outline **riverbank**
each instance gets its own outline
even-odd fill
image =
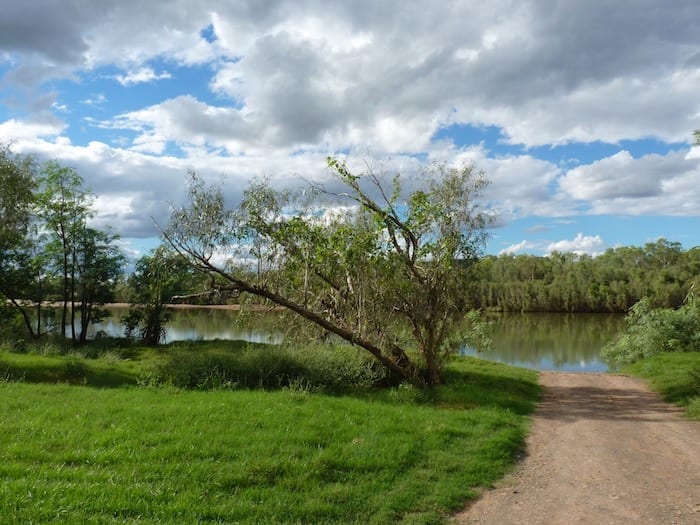
[[[248,304],[244,305],[236,304],[212,304],[203,305],[175,303],[164,304],[165,308],[176,309],[207,309],[237,311],[264,312],[285,310],[283,307],[275,306],[272,307],[263,305]],[[108,308],[129,308],[132,304],[121,302],[107,303],[98,306]],[[51,302],[44,302],[42,306],[53,308],[59,308],[63,306],[63,303]],[[26,302],[22,302],[23,305],[30,307],[35,307],[37,303]]]

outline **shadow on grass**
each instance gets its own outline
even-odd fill
[[[519,415],[527,415],[533,413],[542,394],[537,378],[537,372],[484,361],[474,358],[461,358],[444,372],[444,385],[435,389],[435,401],[437,405],[456,408],[491,407],[510,411]]]
[[[5,356],[0,356],[0,380],[10,382],[45,383],[59,383],[108,388],[114,388],[138,384],[136,374],[100,363],[96,367],[92,360],[57,357],[49,358],[38,356],[29,356],[25,359],[12,356],[11,361]]]
[[[376,386],[384,381],[384,373],[369,359],[358,357],[347,348],[320,351],[314,348],[292,350],[274,346],[237,341],[188,341],[151,348],[134,346],[96,352],[94,348],[79,349],[69,354],[52,354],[0,352],[0,381],[22,381],[32,383],[67,383],[102,388],[115,388],[140,384],[167,385],[189,389],[273,389],[288,388],[337,396],[349,396],[394,404],[433,406],[440,409],[454,410],[478,408],[496,408],[523,415],[532,413],[541,394],[536,372],[469,357],[456,358],[444,371],[443,384],[432,390],[420,390],[407,384],[392,388]]]

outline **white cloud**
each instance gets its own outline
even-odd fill
[[[686,142],[700,125],[698,31],[700,5],[694,0],[676,0],[673,9],[659,9],[657,0],[623,0],[608,3],[495,0],[488,2],[411,2],[359,0],[355,2],[242,1],[216,4],[199,0],[150,1],[108,0],[95,5],[77,0],[58,2],[9,2],[0,23],[4,86],[25,86],[25,114],[0,123],[0,135],[18,139],[18,146],[78,166],[95,191],[104,191],[103,215],[130,232],[153,232],[147,219],[137,219],[135,212],[149,206],[149,199],[176,198],[182,175],[190,165],[212,177],[226,177],[229,195],[234,196],[249,178],[266,173],[288,185],[301,175],[323,176],[324,155],[340,151],[355,160],[392,158],[392,166],[414,173],[421,159],[476,163],[492,182],[485,197],[500,210],[503,221],[525,215],[560,217],[584,213],[625,215],[656,214],[700,216],[700,154],[694,150],[635,158],[628,150],[569,170],[564,162],[544,161],[535,154],[496,155],[483,145],[460,147],[434,140],[435,133],[448,125],[497,126],[507,142],[530,146],[603,141],[611,143],[644,138]],[[157,100],[121,99],[99,86],[86,87],[77,100],[100,109],[99,118],[77,105],[68,114],[45,83],[49,79],[73,79],[75,90],[106,73],[125,87],[172,77],[169,88],[194,65],[201,65],[201,84]],[[84,144],[90,128],[103,140]],[[105,144],[127,138],[128,150]],[[216,38],[204,38],[200,32],[207,27]],[[3,93],[3,102],[23,98]],[[79,136],[71,134],[83,125],[88,130]],[[124,131],[116,140],[103,136]],[[510,248],[532,249],[519,242]]]
[[[49,138],[58,136],[66,127],[65,123],[57,121],[43,122],[36,122],[11,119],[0,123],[0,137],[5,138],[10,138],[18,142],[18,146],[23,143],[40,143],[42,138]]]
[[[140,83],[146,83],[158,80],[167,79],[171,78],[171,74],[166,71],[157,74],[151,67],[142,67],[136,70],[128,72],[126,75],[116,75],[115,78],[122,86],[128,86]]]
[[[696,54],[698,41],[695,29],[700,7],[689,0],[680,0],[674,9],[658,10],[657,0],[637,0],[632,6],[623,1],[601,7],[598,3],[559,3],[549,6],[533,1],[494,0],[485,5],[472,2],[433,4],[386,2],[321,3],[317,2],[242,2],[214,7],[199,0],[180,0],[166,4],[133,0],[102,2],[99,9],[70,0],[42,6],[41,17],[28,6],[9,9],[6,36],[0,37],[0,44],[11,52],[29,54],[54,66],[58,74],[106,65],[125,67],[131,72],[118,78],[125,84],[154,80],[159,77],[146,63],[158,58],[177,64],[212,64],[212,88],[237,100],[277,147],[331,140],[340,147],[365,147],[374,135],[389,152],[419,149],[440,125],[448,123],[476,123],[500,126],[509,141],[532,145],[601,140],[613,142],[652,135],[667,140],[688,140],[691,130],[700,126],[696,89],[700,76]],[[217,38],[209,42],[199,32],[211,26]],[[38,29],[36,20],[48,21]]]
[[[121,129],[135,131],[139,133],[134,142],[136,150],[161,153],[167,141],[172,141],[181,145],[208,145],[225,147],[232,153],[238,153],[249,147],[259,146],[260,136],[265,131],[258,128],[255,122],[247,122],[239,110],[229,107],[208,105],[189,95],[185,95],[139,110],[118,115],[113,120],[99,123],[100,126],[110,129]]]
[[[684,151],[673,152],[663,156],[655,154],[634,158],[626,151],[622,151],[612,156],[568,171],[560,180],[560,189],[571,198],[589,202],[589,212],[596,214],[609,214],[638,215],[642,214],[663,215],[700,215],[700,160],[692,158]]]
[[[497,255],[513,255],[519,252],[522,252],[536,250],[540,248],[539,243],[525,240],[518,243],[513,244],[499,251]]]
[[[80,101],[82,104],[93,107],[101,107],[108,102],[107,96],[101,93],[96,93],[98,94],[93,94],[89,97]]]
[[[545,250],[549,253],[555,252],[568,253],[574,253],[579,255],[586,254],[593,256],[599,255],[606,249],[606,245],[602,238],[598,235],[592,236],[585,235],[578,233],[574,239],[568,240],[562,240],[550,243]]]

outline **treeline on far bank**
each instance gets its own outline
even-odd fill
[[[630,246],[610,249],[597,257],[555,252],[547,256],[521,255],[486,256],[471,267],[467,281],[468,295],[474,307],[509,312],[597,312],[624,313],[642,298],[647,298],[655,308],[676,308],[682,305],[692,288],[700,291],[700,246],[685,251],[679,243],[661,239],[641,247]]]

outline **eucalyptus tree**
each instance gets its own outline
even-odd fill
[[[4,307],[7,300],[19,312],[30,335],[34,335],[30,317],[19,300],[26,297],[32,282],[32,275],[28,268],[32,261],[29,239],[33,222],[34,192],[37,182],[37,167],[34,159],[28,156],[15,155],[8,144],[0,142],[0,299],[2,303],[0,307]]]
[[[74,169],[62,166],[53,160],[44,166],[41,179],[42,188],[38,196],[39,214],[49,234],[49,241],[46,246],[48,253],[60,275],[62,311],[61,322],[61,335],[65,337],[69,310],[71,313],[70,323],[74,339],[76,334],[75,317],[76,252],[78,248],[78,236],[85,227],[88,219],[92,216],[90,194],[83,189],[83,179]]]
[[[487,182],[482,173],[472,167],[431,166],[422,175],[421,188],[405,192],[398,174],[388,186],[382,177],[372,172],[361,175],[352,174],[345,163],[328,158],[333,185],[309,184],[300,192],[274,190],[266,180],[249,185],[238,208],[227,209],[221,189],[208,186],[193,172],[189,185],[189,204],[173,212],[163,235],[173,248],[196,268],[222,279],[236,293],[249,294],[289,309],[319,328],[367,351],[398,377],[422,385],[438,385],[445,362],[471,335],[462,328],[469,305],[465,297],[466,269],[478,258],[486,239],[486,228],[492,218],[478,201]]]

